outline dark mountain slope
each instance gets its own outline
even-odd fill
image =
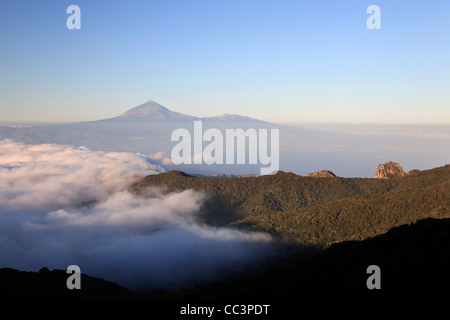
[[[112,282],[82,274],[81,275],[81,290],[69,290],[66,285],[66,281],[70,275],[64,270],[54,270],[50,271],[44,267],[38,272],[27,272],[3,267],[0,271],[0,299],[53,300],[101,299],[138,299],[140,295],[131,291]]]
[[[362,241],[352,241],[335,244],[318,254],[294,260],[288,264],[268,270],[256,275],[226,283],[217,283],[201,290],[187,290],[171,293],[153,292],[149,298],[243,301],[256,301],[268,303],[272,301],[296,301],[302,306],[307,301],[327,302],[339,301],[351,304],[361,300],[376,302],[382,299],[383,303],[418,300],[423,302],[431,298],[441,298],[446,295],[450,281],[450,219],[430,219],[422,220],[414,224],[397,227],[382,235]],[[371,265],[378,265],[381,271],[381,289],[368,289],[366,283],[369,276],[366,269]]]
[[[349,241],[333,245],[321,252],[311,256],[296,259],[282,266],[275,267],[257,274],[225,283],[218,283],[196,290],[183,290],[172,293],[156,290],[147,295],[136,294],[111,282],[83,275],[81,281],[82,290],[68,290],[65,284],[68,276],[63,269],[50,271],[43,269],[39,272],[27,272],[6,268],[0,269],[0,299],[12,299],[67,300],[78,299],[89,300],[96,299],[121,300],[137,299],[160,300],[183,300],[193,302],[203,300],[211,300],[242,303],[253,302],[267,304],[276,301],[285,301],[292,309],[294,301],[305,307],[308,301],[327,303],[336,301],[353,304],[359,301],[380,302],[421,301],[445,297],[450,283],[450,219],[434,219],[428,218],[413,224],[394,228],[385,234],[361,241]],[[381,271],[381,289],[367,289],[366,282],[369,276],[366,268],[371,265],[378,265]],[[149,300],[149,308],[153,304]]]

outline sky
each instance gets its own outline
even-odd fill
[[[142,1],[56,0],[52,1],[6,0],[0,5],[0,122],[65,122],[97,120],[116,116],[150,99],[174,111],[197,116],[213,116],[229,112],[280,123],[359,123],[450,124],[450,49],[450,2],[446,0],[422,1],[343,0],[339,1],[210,1]],[[381,8],[381,30],[371,30],[366,27],[367,7],[374,4]],[[81,30],[68,30],[66,8],[74,4],[81,8]]]

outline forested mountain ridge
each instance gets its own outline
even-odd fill
[[[268,176],[240,178],[197,178],[178,171],[174,171],[145,177],[129,187],[131,191],[144,196],[149,187],[161,187],[168,191],[191,189],[206,193],[209,197],[202,209],[202,216],[206,222],[248,227],[254,230],[264,231],[280,237],[289,239],[300,244],[324,247],[330,244],[347,240],[360,240],[386,232],[393,227],[414,222],[427,217],[439,218],[450,217],[449,207],[450,203],[450,165],[423,171],[414,171],[404,176],[389,179],[322,177],[305,177],[283,172]]]

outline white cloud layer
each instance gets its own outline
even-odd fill
[[[154,154],[152,154],[149,156],[150,158],[159,162],[166,166],[173,166],[174,164],[171,159],[165,152],[161,151]]]
[[[22,209],[26,207],[35,210],[41,208],[45,209],[52,208],[56,209],[61,207],[82,205],[85,201],[102,201],[112,194],[123,189],[139,176],[163,172],[163,167],[154,161],[137,154],[122,152],[95,152],[83,147],[79,148],[68,146],[48,144],[36,145],[26,145],[9,140],[1,140],[0,145],[0,209]]]
[[[37,270],[43,267],[63,269],[72,264],[80,266],[82,272],[117,282],[133,289],[145,291],[156,287],[171,289],[214,281],[259,261],[268,255],[272,241],[268,234],[242,231],[234,229],[207,226],[198,219],[198,212],[205,198],[204,194],[190,190],[169,193],[151,189],[145,198],[127,192],[127,186],[142,176],[164,171],[164,167],[149,157],[126,152],[100,152],[82,148],[50,144],[36,145],[27,145],[4,139],[0,143],[0,267],[10,267],[26,270]]]

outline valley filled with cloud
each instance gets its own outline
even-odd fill
[[[226,278],[253,266],[274,254],[272,237],[265,233],[249,232],[226,227],[210,226],[201,221],[197,215],[207,195],[191,190],[168,192],[158,189],[148,190],[145,197],[128,192],[128,186],[143,176],[163,172],[166,168],[149,157],[133,153],[94,151],[87,148],[53,144],[28,145],[10,140],[0,140],[0,147],[0,230],[0,265],[34,272],[45,266],[50,269],[64,269],[73,264],[78,265],[82,272],[116,282],[133,290],[145,292],[155,288],[174,289],[199,285]]]

